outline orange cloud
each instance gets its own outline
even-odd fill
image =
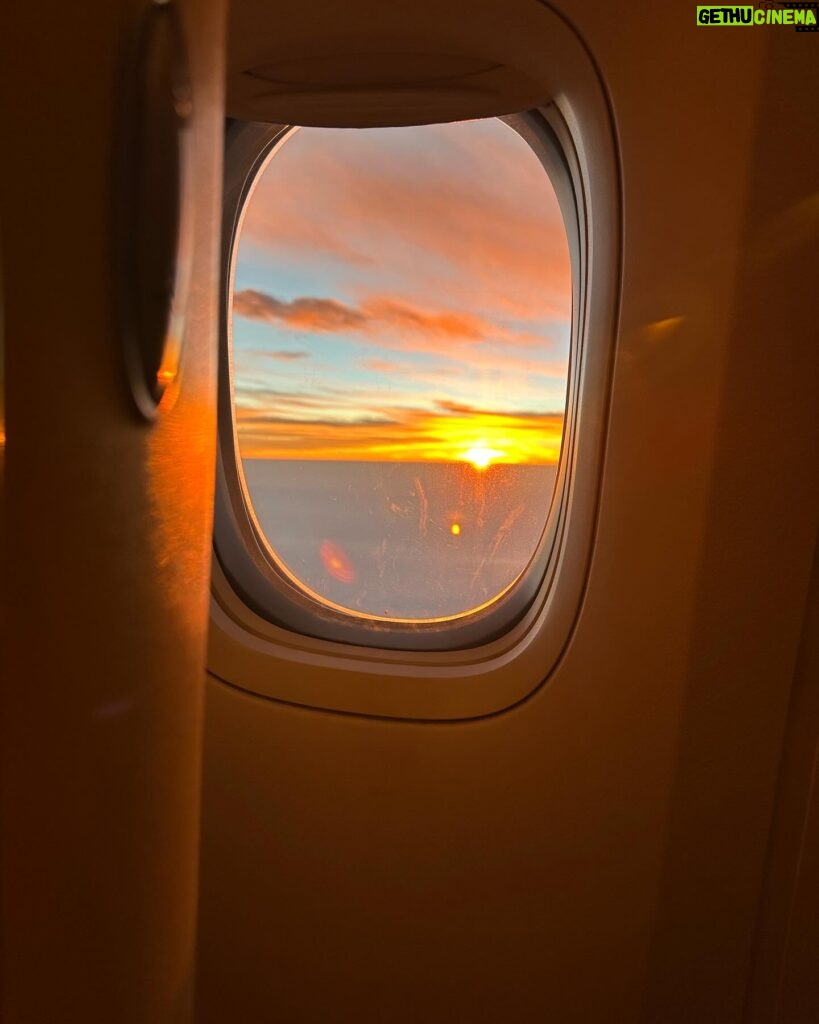
[[[269,322],[281,321],[303,330],[322,332],[338,332],[361,329],[367,323],[361,314],[340,302],[331,299],[315,298],[298,298],[289,302],[281,301],[266,293],[251,289],[247,289],[235,293],[233,297],[233,312],[245,318]]]
[[[457,163],[409,161],[364,135],[326,137],[310,130],[300,129],[272,160],[248,209],[242,233],[261,246],[310,257],[325,254],[353,268],[377,266],[400,274],[407,299],[426,301],[443,288],[462,305],[479,297],[485,306],[522,319],[541,320],[545,313],[568,319],[571,287],[570,260],[561,214],[549,180],[535,155],[503,125],[496,140],[483,137],[457,126],[441,126],[439,130],[457,139]]]
[[[382,359],[375,358],[373,359],[364,360],[361,364],[363,368],[374,372],[385,373],[391,373],[402,372],[405,368],[400,363]]]
[[[441,352],[441,340],[471,343],[503,340],[520,347],[544,346],[550,340],[540,335],[512,330],[486,317],[446,310],[430,311],[396,299],[381,297],[372,298],[355,307],[333,299],[310,297],[300,297],[287,302],[255,289],[244,289],[233,294],[233,313],[245,318],[265,322],[288,324],[297,329],[320,333],[372,335],[382,347],[408,347],[397,343],[397,337],[415,339],[414,350]],[[429,339],[427,344],[421,344],[424,338]]]
[[[563,414],[507,414],[456,403],[439,402],[439,411],[396,408],[382,410],[382,416],[341,421],[330,419],[303,419],[274,415],[258,409],[241,408],[237,409],[237,430],[242,457],[253,458],[352,460],[369,461],[472,461],[469,453],[477,449],[488,449],[498,454],[494,461],[510,463],[556,463],[559,456],[563,430]]]
[[[297,351],[283,350],[265,350],[261,353],[264,357],[279,361],[287,362],[298,361],[304,359],[310,358],[310,353],[302,350]]]

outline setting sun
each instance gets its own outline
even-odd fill
[[[466,461],[471,462],[476,469],[483,470],[500,458],[504,457],[507,453],[501,450],[481,445],[477,445],[463,453],[463,457]]]

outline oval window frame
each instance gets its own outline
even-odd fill
[[[579,293],[572,346],[576,398],[564,435],[565,497],[564,527],[554,546],[553,569],[518,622],[500,636],[474,646],[447,650],[398,650],[313,638],[275,624],[249,607],[222,567],[231,557],[230,537],[224,530],[234,513],[222,453],[218,453],[208,670],[214,679],[256,697],[307,709],[419,722],[465,721],[503,713],[533,695],[555,674],[578,622],[591,567],[602,484],[620,297],[622,257],[622,192],[616,124],[608,96],[592,58],[569,26],[551,17],[554,34],[544,45],[554,60],[542,64],[545,82],[551,80],[554,99],[537,109],[558,140],[566,162],[577,207],[581,266],[572,283]],[[226,168],[226,208],[235,203],[244,179],[235,172],[240,160],[246,169],[259,155],[258,142],[243,132],[247,151],[239,153],[238,138],[241,126],[233,126]],[[223,335],[220,353],[220,404],[226,400],[226,339]],[[220,449],[225,439],[225,417],[220,418]]]
[[[559,541],[566,518],[567,426],[573,422],[578,389],[574,351],[581,311],[580,277],[582,262],[580,216],[571,172],[556,132],[540,110],[498,118],[528,143],[554,188],[562,216],[570,258],[572,291],[570,343],[563,436],[555,483],[540,540],[523,571],[509,587],[478,608],[445,618],[416,621],[387,619],[335,608],[315,597],[276,558],[274,539],[266,537],[255,515],[242,468],[235,433],[235,411],[232,366],[232,303],[237,251],[245,211],[260,178],[295,127],[252,123],[233,124],[227,132],[222,277],[218,468],[214,532],[215,554],[231,588],[259,618],[303,636],[363,647],[402,651],[447,651],[474,648],[501,637],[523,618],[546,580],[554,574]]]

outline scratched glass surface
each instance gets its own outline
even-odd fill
[[[236,248],[231,317],[236,436],[247,495],[259,530],[281,568],[318,600],[350,612],[396,620],[433,620],[461,615],[498,599],[525,571],[541,540],[552,500],[562,440],[570,336],[571,288],[567,238],[552,184],[534,152],[508,125],[494,119],[422,127],[360,130],[297,129],[275,147],[244,207]]]

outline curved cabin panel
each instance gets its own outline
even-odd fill
[[[231,662],[221,644],[222,617],[215,618],[207,696],[198,1007],[202,1019],[381,1020],[741,1021],[783,736],[817,522],[817,481],[805,468],[817,441],[811,315],[795,284],[818,243],[799,215],[816,191],[808,164],[796,155],[806,140],[804,110],[790,99],[812,73],[804,40],[759,31],[718,33],[698,27],[693,10],[680,4],[627,9],[577,1],[564,6],[566,23],[535,3],[449,7],[439,16],[416,4],[364,29],[365,6],[322,5],[318,17],[279,19],[271,65],[286,51],[375,47],[394,28],[419,48],[453,41],[459,13],[463,47],[472,56],[497,52],[546,86],[569,123],[581,128],[590,108],[574,107],[580,66],[596,72],[609,108],[621,166],[622,277],[614,258],[609,269],[622,297],[594,546],[579,614],[558,663],[540,661],[539,687],[514,706],[470,720],[424,721],[413,696],[429,683],[422,668],[387,672],[368,715],[334,713],[347,692],[363,693],[369,671],[352,660],[345,674],[306,654],[299,663],[251,653]],[[251,4],[232,12],[233,52],[239,64],[266,44],[247,30],[261,9]],[[582,39],[553,59],[550,43],[569,23]],[[530,663],[509,661],[503,680],[517,686]],[[437,706],[445,707],[457,684],[435,678]],[[313,97],[312,123],[342,118]],[[235,74],[228,87],[238,116],[248,116]],[[286,99],[277,94],[270,110],[286,121]]]

